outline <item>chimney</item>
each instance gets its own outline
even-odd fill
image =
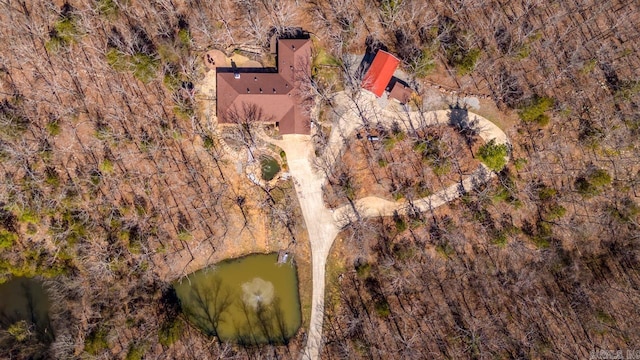
[[[231,62],[231,63],[234,74],[234,78],[236,79],[240,79],[240,72],[238,70],[236,65],[234,61]]]

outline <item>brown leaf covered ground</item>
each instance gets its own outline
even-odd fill
[[[635,1],[370,1],[348,0],[296,1],[80,1],[7,1],[0,3],[0,216],[0,277],[38,275],[52,279],[57,305],[53,320],[57,338],[46,354],[34,354],[36,337],[20,343],[3,334],[0,340],[12,358],[46,357],[79,358],[94,353],[101,358],[123,358],[141,348],[147,358],[296,358],[305,330],[288,347],[268,346],[247,349],[214,341],[188,326],[173,345],[161,345],[157,334],[176,316],[166,282],[229,256],[285,247],[295,239],[299,260],[309,253],[291,184],[284,183],[269,196],[237,172],[237,162],[224,157],[210,119],[197,110],[208,97],[192,90],[206,72],[201,55],[211,47],[231,53],[235,48],[258,61],[267,52],[269,27],[302,26],[313,33],[317,44],[344,64],[348,54],[365,52],[365,42],[381,43],[401,58],[410,82],[422,95],[432,93],[434,83],[447,91],[453,103],[457,94],[476,95],[502,109],[487,117],[502,126],[513,142],[513,161],[495,182],[432,214],[351,224],[338,243],[333,267],[336,280],[327,300],[325,358],[586,358],[593,349],[639,348],[638,202],[640,178],[638,95],[640,91],[639,10]],[[508,115],[530,109],[543,97],[554,100],[542,115],[514,123]],[[319,82],[318,94],[325,94],[342,76]]]

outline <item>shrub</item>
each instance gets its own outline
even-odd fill
[[[27,339],[31,333],[29,328],[29,324],[24,320],[21,320],[12,324],[8,327],[7,332],[17,341],[21,342]]]
[[[495,139],[493,139],[478,149],[478,155],[481,161],[488,167],[492,170],[498,172],[502,170],[505,166],[507,162],[508,149],[506,144],[496,144]]]
[[[450,258],[455,252],[455,249],[448,243],[444,243],[436,246],[436,252],[446,259]]]
[[[585,197],[590,196],[597,194],[597,189],[590,183],[586,177],[578,177],[574,183],[574,185],[579,193]]]
[[[185,29],[180,29],[178,32],[178,38],[182,47],[187,49],[191,46],[192,40],[191,34],[190,34],[189,30]]]
[[[33,211],[27,208],[19,210],[19,213],[17,217],[19,222],[26,223],[30,223],[35,224],[39,223],[39,219],[38,214],[37,214]]]
[[[618,204],[612,204],[607,206],[606,209],[609,213],[612,216],[619,221],[626,223],[633,223],[634,219],[640,214],[640,207],[632,199],[627,197]]]
[[[532,238],[532,239],[535,245],[538,249],[544,249],[549,248],[550,244],[549,240],[546,238],[539,235],[537,235]]]
[[[192,235],[189,231],[185,230],[181,230],[178,234],[178,239],[181,241],[187,242],[191,240],[192,240],[193,236]]]
[[[394,258],[403,262],[414,257],[416,252],[415,247],[410,244],[396,243],[392,247]]]
[[[495,194],[491,198],[494,203],[502,202],[506,202],[510,199],[511,195],[509,190],[507,188],[500,186],[497,190]]]
[[[84,346],[85,351],[92,355],[96,355],[100,353],[104,350],[108,349],[109,345],[106,339],[107,333],[105,329],[99,329],[93,331],[85,340],[85,348]]]
[[[5,135],[10,138],[18,138],[29,128],[30,120],[19,105],[19,99],[16,98],[11,101],[6,99],[0,102],[0,136],[4,137]]]
[[[446,159],[442,159],[441,161],[436,161],[432,162],[431,166],[432,166],[434,174],[438,176],[443,176],[447,174],[451,171],[451,166],[450,162]]]
[[[118,11],[118,7],[117,3],[113,0],[98,0],[96,5],[97,11],[101,14],[106,16],[109,17],[116,15]]]
[[[566,211],[566,207],[565,209],[562,205],[556,204],[552,204],[549,208],[548,212],[548,216],[549,220],[553,220],[558,219],[565,215]]]
[[[18,235],[15,233],[2,229],[0,229],[0,250],[3,249],[11,247],[18,239]]]
[[[101,164],[100,163],[99,169],[101,172],[102,173],[106,173],[108,174],[113,172],[114,168],[113,162],[109,159],[105,158]]]
[[[355,265],[356,272],[360,278],[367,278],[370,274],[371,270],[371,266],[368,262],[364,261],[360,261]]]
[[[558,191],[553,188],[551,188],[545,186],[538,190],[538,195],[540,200],[544,201],[549,200],[556,196],[557,192]]]
[[[611,183],[612,180],[611,177],[607,171],[602,169],[596,169],[589,177],[590,179],[592,184],[599,187],[606,185]]]
[[[596,318],[601,322],[605,324],[611,325],[615,325],[616,323],[615,319],[607,312],[604,310],[599,309],[596,313]]]
[[[385,138],[384,138],[382,142],[386,151],[391,151],[395,146],[397,141],[396,137],[392,136],[390,136]]]
[[[203,138],[203,146],[205,149],[209,149],[213,148],[214,144],[214,140],[209,136],[208,135],[204,135]]]
[[[46,49],[51,52],[55,52],[62,48],[64,48],[76,42],[76,38],[80,33],[75,17],[68,15],[62,17],[54,24],[53,29],[50,33],[50,39],[45,44]]]
[[[597,64],[598,63],[596,59],[591,59],[589,60],[584,62],[582,67],[580,70],[580,71],[583,75],[587,75],[593,72]]]
[[[135,77],[144,83],[148,83],[155,78],[158,66],[158,61],[155,57],[145,54],[141,53],[137,53],[130,57],[130,67]]]
[[[143,358],[144,354],[144,350],[142,346],[134,344],[130,344],[125,360],[140,360]]]
[[[126,54],[122,52],[115,48],[111,48],[106,52],[106,57],[107,63],[117,71],[125,71],[128,66],[128,59]]]
[[[525,166],[527,163],[527,159],[523,158],[519,158],[514,160],[514,167],[519,171],[523,170]]]
[[[192,103],[188,99],[185,101],[178,101],[174,107],[173,110],[175,115],[180,118],[185,119],[189,119],[195,115],[195,110]]]
[[[523,44],[517,48],[516,57],[517,58],[523,60],[521,59],[525,59],[530,56],[531,50],[531,49],[529,45],[527,44]]]
[[[136,78],[144,83],[148,83],[156,77],[159,64],[159,60],[154,56],[141,53],[136,53],[130,56],[114,48],[110,48],[105,55],[107,63],[117,71],[131,71]]]
[[[163,82],[166,88],[172,91],[176,91],[180,89],[181,83],[182,83],[178,74],[174,72],[168,72],[168,71],[164,73]]]
[[[68,17],[64,17],[55,24],[54,27],[56,34],[65,44],[69,44],[75,41],[75,36],[79,35],[79,31],[75,19],[72,17],[66,16]]]
[[[183,332],[184,324],[179,318],[176,318],[171,321],[164,322],[160,329],[158,333],[159,342],[164,346],[168,347],[180,339]]]
[[[396,216],[394,213],[394,218],[396,229],[399,232],[397,233],[401,233],[403,232],[407,229],[407,225],[403,218],[400,216]]]
[[[481,54],[481,50],[478,48],[472,48],[468,49],[458,44],[451,44],[446,52],[447,59],[450,65],[455,68],[459,75],[463,76],[473,71],[475,67],[477,61]]]
[[[49,185],[53,187],[56,187],[60,185],[60,177],[55,168],[47,166],[45,169],[45,182]]]
[[[390,306],[388,302],[384,299],[378,299],[380,300],[376,301],[374,306],[377,314],[382,317],[386,317],[390,315]]]
[[[535,123],[541,126],[546,126],[549,121],[549,117],[544,113],[552,108],[554,104],[554,99],[547,97],[541,97],[536,95],[525,105],[519,110],[518,114],[522,121],[526,123]]]
[[[53,120],[48,122],[47,121],[46,129],[49,134],[53,136],[60,134],[61,130],[60,125],[58,120]]]
[[[471,73],[475,68],[476,63],[481,54],[481,50],[478,48],[473,48],[464,53],[464,55],[454,64],[459,75],[465,75]]]
[[[608,184],[612,181],[611,177],[607,171],[602,169],[596,169],[586,176],[584,176],[577,178],[574,184],[578,193],[585,197],[590,197],[596,195],[600,193],[600,188]]]
[[[545,221],[539,220],[536,224],[537,233],[531,238],[533,242],[538,249],[545,249],[550,247],[553,234],[552,227],[550,223]]]
[[[430,48],[424,48],[416,58],[412,60],[410,66],[415,74],[415,76],[419,78],[423,78],[427,76],[435,67],[435,61],[434,57],[433,52]]]
[[[624,100],[628,101],[629,100],[640,92],[640,81],[636,80],[634,81],[621,81],[619,88],[618,88],[613,96],[617,99]]]
[[[503,231],[498,231],[495,235],[491,241],[492,244],[497,246],[498,247],[503,248],[507,245],[508,241],[508,239],[507,234]]]

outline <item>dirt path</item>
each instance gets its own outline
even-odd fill
[[[395,202],[376,197],[365,197],[355,201],[355,206],[345,205],[335,210],[334,215],[334,220],[338,227],[343,227],[356,218],[356,210],[361,218],[366,218],[382,216],[392,216],[396,211],[400,214],[405,214],[410,205],[406,200]],[[459,182],[428,197],[423,198],[413,202],[413,206],[422,212],[429,211],[461,196],[464,192],[469,191],[479,184],[484,183],[497,175],[482,163],[476,171]],[[369,126],[374,127],[378,124],[390,126],[395,119],[404,131],[427,125],[446,124],[450,123],[450,110],[433,111],[421,114],[417,112],[395,112],[383,109],[380,116],[372,117]],[[354,108],[353,101],[342,94],[337,98],[338,104],[350,108],[340,119],[335,127],[340,133],[332,132],[329,143],[328,156],[334,159],[338,157],[342,147],[342,139],[353,136],[353,132],[364,124],[359,119],[358,112],[368,108],[365,103],[374,101],[370,98],[359,99],[363,103]],[[497,126],[485,118],[472,113],[468,113],[468,119],[477,131],[479,136],[486,142],[495,139],[497,144],[509,144],[506,134]]]
[[[289,171],[293,179],[296,191],[309,236],[312,256],[312,303],[311,316],[306,348],[303,354],[303,359],[318,359],[322,338],[322,328],[324,309],[325,265],[331,246],[339,231],[334,221],[332,212],[324,206],[322,195],[322,186],[325,180],[323,175],[313,169],[312,162],[314,156],[313,145],[309,135],[284,135],[282,141],[270,141],[280,147],[286,152]]]
[[[326,179],[323,172],[315,168],[314,163],[316,158],[311,137],[307,135],[284,135],[282,140],[264,139],[282,148],[285,151],[289,168],[308,231],[312,254],[312,276],[313,282],[311,318],[306,347],[302,355],[303,359],[318,360],[322,343],[322,328],[324,312],[325,274],[326,261],[333,242],[340,230],[355,214],[351,206],[343,206],[333,212],[324,206],[322,194],[322,186]],[[405,130],[414,127],[449,122],[449,111],[437,111],[426,113],[394,111],[379,108],[376,98],[367,92],[361,92],[356,103],[341,92],[334,99],[339,120],[335,123],[323,156],[324,163],[330,165],[340,154],[345,139],[353,136],[355,130],[365,125],[362,118],[369,119],[367,126],[375,126],[378,122],[389,126],[395,119]],[[447,203],[461,195],[461,188],[468,190],[478,183],[484,182],[496,175],[482,165],[478,170],[458,184],[453,185],[431,196],[415,201],[414,205],[421,211],[427,211]],[[405,212],[408,204],[404,202],[393,202],[375,197],[367,197],[356,201],[356,208],[361,217],[391,216],[394,211]],[[475,120],[480,137],[485,141],[496,139],[497,143],[509,143],[506,135],[497,126],[486,119],[469,113],[469,117]]]

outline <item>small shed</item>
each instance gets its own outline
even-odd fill
[[[396,81],[391,90],[388,97],[398,101],[402,104],[408,103],[413,93],[412,89],[399,81]]]

